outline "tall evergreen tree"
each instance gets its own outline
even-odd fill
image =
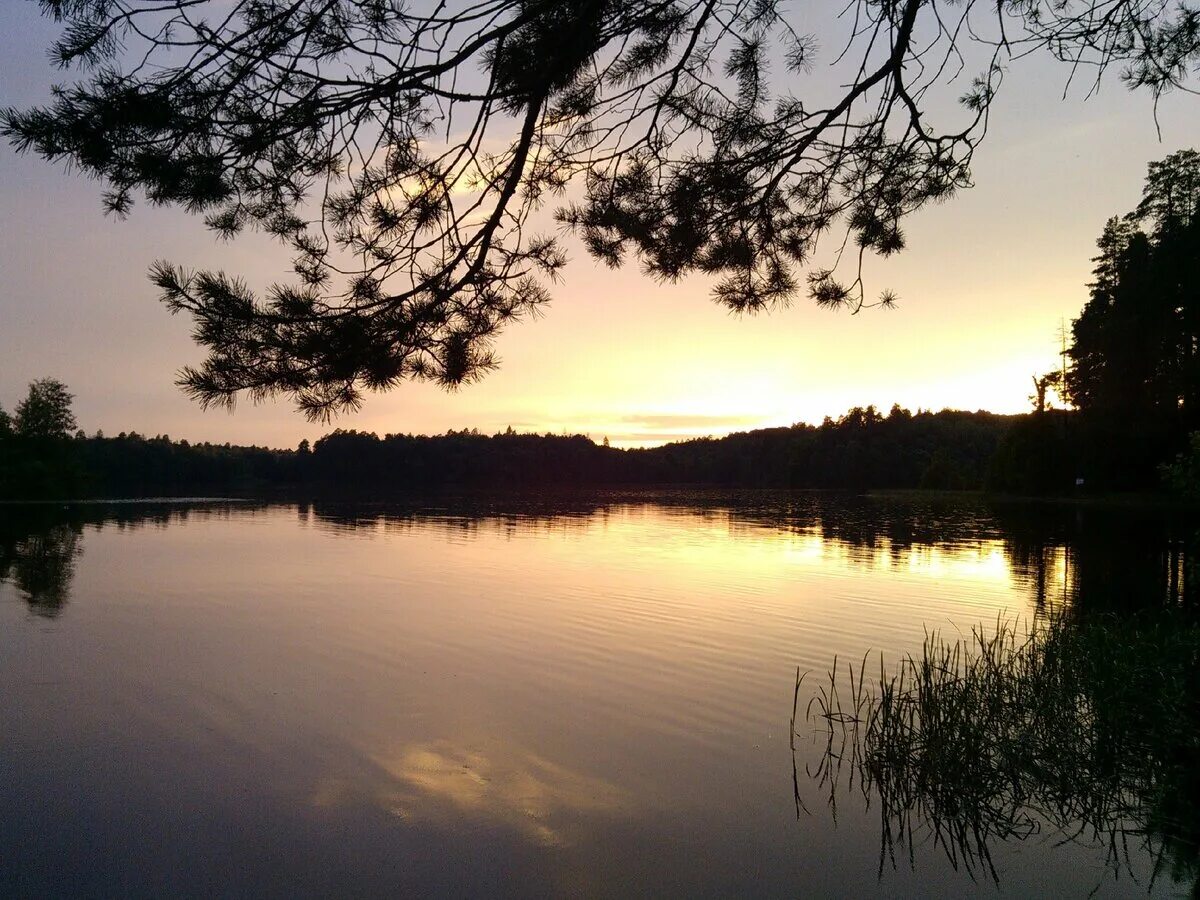
[[[1117,460],[1116,445],[1126,445],[1125,464],[1146,467],[1180,448],[1186,433],[1200,427],[1200,153],[1185,149],[1150,165],[1141,203],[1125,217],[1109,219],[1099,240],[1089,299],[1073,326],[1067,387],[1069,397],[1096,435],[1106,435],[1089,451],[1093,454],[1110,453]],[[1111,438],[1115,446],[1102,446]]]
[[[1089,300],[1073,326],[1073,343],[1068,352],[1072,363],[1067,382],[1071,399],[1079,410],[1112,416],[1132,417],[1134,421],[1162,419],[1192,427],[1200,424],[1200,411],[1196,404],[1200,382],[1195,356],[1200,330],[1200,154],[1186,149],[1150,166],[1141,204],[1124,218],[1110,218],[1099,241]]]

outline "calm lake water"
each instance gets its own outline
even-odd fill
[[[1097,605],[1172,602],[1185,595],[1190,528],[1160,515],[1079,509],[761,493],[449,498],[393,504],[198,502],[0,508],[0,895],[258,895],[959,896],[974,891],[1001,896],[1189,894],[1187,870],[1150,879],[1151,858],[1135,841],[1115,871],[1104,847],[1049,832],[992,847],[999,880],[958,867],[927,834],[881,870],[879,812],[848,791],[831,810],[826,791],[806,772],[822,749],[803,721],[794,756],[789,730],[797,668],[822,677],[834,659],[917,651],[928,629],[953,634],[1004,616],[1030,618],[1071,602]]]

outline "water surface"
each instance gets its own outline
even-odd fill
[[[1187,527],[1159,515],[803,494],[671,493],[523,497],[474,496],[389,503],[190,503],[0,507],[0,893],[30,895],[395,895],[408,893],[464,895],[963,896],[976,882],[932,843],[881,871],[879,818],[851,793],[834,809],[804,769],[818,749],[801,734],[794,770],[790,723],[796,670],[824,673],[834,658],[914,652],[930,629],[954,633],[1001,616],[1035,617],[1064,604],[1180,603],[1185,599]],[[1120,896],[1188,892],[1187,872],[1150,881],[1151,863],[1136,845],[1115,873],[1101,847],[1049,834],[996,847],[999,884],[979,883],[999,895]]]

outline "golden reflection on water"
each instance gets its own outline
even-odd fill
[[[615,504],[588,514],[553,516],[489,516],[478,518],[446,516],[393,516],[385,512],[350,520],[312,514],[312,509],[300,508],[301,522],[330,532],[378,540],[420,529],[435,529],[448,538],[474,541],[491,537],[510,539],[540,535],[577,539],[601,531],[605,547],[582,546],[582,553],[636,545],[641,553],[681,571],[694,568],[760,572],[780,563],[799,564],[832,571],[866,571],[903,572],[915,576],[1008,584],[1029,574],[1014,570],[1009,543],[1003,538],[966,535],[939,541],[895,540],[885,535],[871,535],[867,542],[848,540],[826,532],[823,525],[779,527],[775,522],[747,522],[730,510],[684,509],[637,504]],[[1068,574],[1067,547],[1044,548],[1052,582],[1065,586]]]
[[[1011,582],[1014,576],[1003,541],[994,539],[950,545],[903,546],[882,537],[875,547],[864,548],[836,538],[825,537],[818,530],[799,535],[778,535],[771,539],[762,539],[763,544],[774,544],[763,557],[769,557],[779,551],[787,561],[826,570],[859,570],[889,572],[902,572],[915,576],[934,578],[952,578],[966,582],[978,581],[1002,584]],[[741,556],[738,547],[730,552]]]
[[[450,540],[456,537],[474,541],[496,538],[512,539],[542,535],[568,540],[602,532],[603,546],[580,545],[581,553],[605,553],[619,547],[637,546],[642,555],[666,562],[681,571],[695,567],[760,571],[782,562],[804,564],[832,570],[903,570],[914,575],[1000,582],[1013,578],[1005,541],[997,538],[979,538],[929,544],[893,541],[886,536],[875,536],[869,546],[823,533],[821,525],[786,530],[762,524],[748,526],[729,513],[706,511],[689,514],[677,510],[643,506],[616,506],[591,515],[547,518],[503,517],[478,520],[445,517],[397,518],[384,513],[351,521],[306,516],[300,520],[330,533],[386,541],[390,535],[410,534],[416,530],[437,530]]]

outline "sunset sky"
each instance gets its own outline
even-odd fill
[[[643,276],[634,265],[615,273],[595,263],[569,240],[572,261],[544,316],[511,328],[496,344],[503,366],[483,381],[452,394],[421,383],[370,397],[360,413],[339,418],[334,425],[385,432],[437,432],[466,427],[585,433],[626,446],[836,416],[855,405],[1024,411],[1032,375],[1058,366],[1059,324],[1077,315],[1084,301],[1095,241],[1106,219],[1136,205],[1147,162],[1200,143],[1194,96],[1169,96],[1159,104],[1157,129],[1150,96],[1128,93],[1114,78],[1085,100],[1086,85],[1065,89],[1066,69],[1044,59],[1015,66],[1006,80],[974,167],[976,188],[907,222],[908,250],[869,269],[870,289],[893,288],[901,300],[895,311],[828,312],[803,301],[767,315],[739,319],[713,304],[701,278],[666,286]],[[156,258],[241,274],[258,287],[290,275],[287,249],[255,235],[223,244],[184,211],[136,207],[126,222],[102,216],[100,186],[3,145],[0,156],[0,404],[10,411],[30,379],[55,376],[74,390],[79,423],[90,432],[132,430],[194,440],[291,446],[328,429],[307,422],[285,401],[203,412],[174,386],[175,370],[204,356],[189,338],[190,322],[167,314],[145,274]],[[8,1],[0,11],[0,105],[24,106],[47,99],[49,83],[65,78],[47,63],[44,50],[56,32],[31,3]]]

